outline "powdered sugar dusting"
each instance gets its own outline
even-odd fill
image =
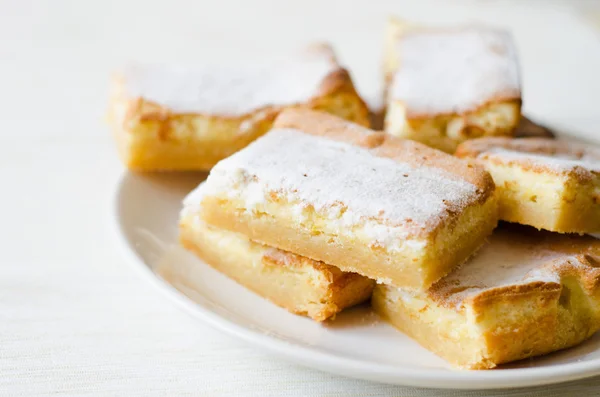
[[[501,148],[492,148],[484,153],[489,158],[495,158],[504,161],[515,161],[520,162],[524,161],[548,168],[558,173],[573,172],[589,172],[600,173],[600,158],[583,153],[583,156],[570,155],[566,153],[560,153],[549,154],[525,152]]]
[[[468,262],[445,278],[444,281],[455,286],[471,287],[480,289],[521,283],[529,279],[528,274],[532,271],[560,257],[562,253],[547,249],[534,249],[531,244],[521,244],[517,238],[508,238],[504,236],[494,235],[486,245]]]
[[[392,99],[403,101],[409,114],[418,115],[428,115],[458,113],[473,110],[495,98],[511,99],[520,97],[520,78],[516,53],[510,34],[504,31],[486,28],[471,27],[453,30],[420,30],[402,36],[398,42],[401,64],[394,77],[391,89]]]
[[[132,97],[140,97],[159,104],[179,113],[196,113],[227,116],[243,115],[268,106],[283,106],[303,103],[318,95],[320,86],[327,75],[339,68],[328,51],[312,51],[290,57],[252,63],[243,62],[227,65],[169,66],[165,65],[131,65],[123,71],[126,92]]]
[[[477,199],[478,195],[476,186],[436,168],[423,167],[416,169],[407,164],[373,155],[368,149],[308,134],[292,129],[275,129],[243,150],[217,164],[207,180],[207,188],[214,194],[227,196],[238,195],[243,199],[248,196],[248,192],[260,190],[266,198],[272,192],[285,196],[289,201],[312,207],[323,216],[342,221],[349,227],[374,218],[390,228],[373,231],[382,240],[382,233],[395,233],[395,239],[417,232],[428,232],[444,219],[458,214]]]
[[[590,241],[585,237],[572,237],[556,235],[549,237],[550,232],[537,232],[530,230],[523,235],[518,231],[526,228],[506,228],[496,230],[489,240],[471,259],[437,283],[429,290],[429,294],[450,304],[460,306],[466,298],[479,294],[486,290],[515,285],[520,285],[538,281],[560,283],[560,268],[568,262],[568,266],[584,266],[576,254],[582,254],[590,247]]]

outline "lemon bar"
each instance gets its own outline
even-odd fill
[[[373,294],[372,303],[375,310],[399,329],[427,348],[456,366],[471,369],[488,369],[504,363],[548,353],[578,344],[593,335],[600,327],[600,241],[589,236],[561,235],[518,225],[502,226],[497,229],[487,243],[472,259],[425,291],[410,291],[385,285],[377,285]]]
[[[516,51],[510,34],[505,31],[487,27],[471,26],[447,28],[432,28],[410,25],[396,19],[391,19],[388,28],[384,66],[384,73],[386,77],[386,97],[387,109],[385,121],[385,131],[393,135],[418,141],[452,154],[459,143],[469,139],[485,136],[512,136],[520,120],[521,112],[521,85]]]
[[[350,123],[325,113],[306,110],[287,110],[280,115],[271,131],[243,150],[217,164],[208,177],[201,210],[203,219],[214,226],[241,233],[253,240],[333,265],[344,271],[355,272],[379,281],[412,288],[425,288],[465,260],[484,240],[497,224],[497,206],[492,178],[481,168],[413,141],[403,140]]]
[[[370,298],[375,282],[355,273],[343,272],[335,267],[291,253],[250,241],[240,234],[216,228],[203,222],[198,215],[197,207],[203,186],[200,186],[185,199],[180,221],[180,239],[183,246],[193,252],[207,264],[263,297],[293,313],[307,316],[317,321],[324,321],[348,307],[364,302]]]
[[[148,65],[132,64],[113,77],[109,110],[109,119],[122,160],[131,169],[144,171],[159,170],[208,170],[220,160],[234,153],[268,131],[276,115],[284,108],[304,107],[326,111],[364,125],[368,125],[368,109],[357,93],[348,72],[338,64],[331,48],[327,45],[315,45],[294,54],[252,63],[243,60],[235,64],[186,66]]]
[[[507,221],[533,226],[537,228],[563,233],[591,233],[600,232],[600,150],[587,144],[540,138],[509,139],[505,138],[482,138],[464,143],[457,149],[457,156],[473,159],[490,172],[496,184],[499,198],[500,218]]]

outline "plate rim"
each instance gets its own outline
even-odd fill
[[[111,210],[113,235],[120,250],[126,256],[126,260],[137,273],[171,301],[190,315],[198,318],[215,329],[254,345],[283,359],[303,366],[346,377],[388,384],[426,388],[476,390],[542,386],[589,378],[600,374],[600,358],[584,362],[566,363],[548,367],[533,367],[489,370],[431,369],[416,368],[404,365],[390,365],[373,363],[351,358],[344,358],[290,342],[243,326],[214,312],[208,305],[193,301],[157,275],[138,253],[133,242],[129,239],[122,221],[121,206],[124,184],[130,171],[125,170],[119,178],[114,189]]]

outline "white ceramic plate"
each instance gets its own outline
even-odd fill
[[[600,374],[600,334],[576,348],[488,371],[463,371],[451,369],[445,362],[390,326],[384,323],[366,305],[343,312],[334,322],[322,324],[288,313],[257,296],[218,273],[177,245],[177,222],[182,198],[206,176],[202,174],[163,174],[143,175],[125,174],[117,191],[116,212],[119,229],[136,266],[144,270],[144,274],[170,298],[198,318],[222,330],[300,364],[345,376],[395,384],[439,388],[503,388],[556,383]],[[159,275],[169,272],[168,282]]]

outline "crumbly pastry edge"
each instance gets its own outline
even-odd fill
[[[573,346],[592,336],[600,327],[600,270],[594,267],[586,270],[576,269],[566,266],[560,274],[560,281],[536,281],[523,285],[514,285],[485,291],[467,300],[462,311],[458,312],[443,306],[429,298],[423,298],[424,306],[433,305],[436,316],[448,317],[447,329],[442,329],[442,335],[454,335],[453,339],[446,339],[422,317],[425,309],[414,310],[397,300],[388,300],[390,286],[377,285],[373,297],[373,305],[376,311],[394,325],[414,338],[425,347],[438,354],[458,367],[468,369],[489,369],[508,362],[545,354]],[[502,314],[504,307],[510,307],[511,319],[505,323],[492,321]],[[570,308],[569,299],[578,299],[584,301],[579,308]],[[515,307],[520,307],[527,313],[513,313]],[[464,347],[458,351],[453,350],[456,343]],[[578,287],[585,296],[579,296]]]
[[[322,82],[319,94],[306,103],[289,106],[270,106],[242,116],[228,117],[211,115],[175,113],[160,105],[141,98],[130,98],[124,90],[124,85],[118,76],[113,79],[107,120],[111,127],[121,157],[129,168],[145,171],[150,170],[208,170],[220,160],[241,149],[254,140],[268,131],[277,115],[284,109],[293,108],[313,108],[333,113],[341,117],[347,118],[363,126],[369,126],[369,111],[365,103],[358,94],[347,71],[340,68],[333,72]]]
[[[457,150],[456,155],[486,168],[496,181],[499,199],[501,220],[530,225],[538,228],[560,233],[597,233],[600,229],[600,174],[594,169],[588,169],[583,166],[561,166],[552,163],[554,153],[570,155],[575,157],[584,155],[600,159],[600,153],[597,149],[581,143],[543,138],[482,138],[461,144]],[[502,152],[494,152],[494,148],[518,151],[523,156],[503,158]],[[550,163],[546,164],[542,158],[527,158],[527,154],[547,156]],[[547,187],[535,190],[530,188],[533,184]]]
[[[545,166],[538,161],[536,162],[525,159],[513,159],[503,160],[501,152],[494,152],[494,149],[501,149],[512,150],[524,154],[531,154],[547,156],[551,159],[555,155],[570,155],[576,157],[580,157],[586,155],[593,157],[600,163],[600,149],[594,147],[587,144],[560,139],[544,138],[519,138],[497,137],[487,137],[473,140],[462,143],[456,150],[455,155],[460,158],[481,160],[509,166],[512,164],[517,164],[524,170],[529,170],[538,173],[542,173],[558,175],[567,175],[576,178],[581,179],[581,173],[575,172],[559,172],[554,168]],[[495,155],[499,159],[487,157],[491,154]]]
[[[427,250],[427,256],[433,255],[436,259],[428,259],[432,263],[438,263],[441,267],[430,272],[420,281],[394,278],[393,282],[401,285],[408,284],[415,288],[421,288],[423,284],[429,285],[450,271],[452,267],[468,257],[469,253],[462,253],[452,265],[438,259],[437,255],[446,250],[441,246],[441,234],[450,233],[459,227],[463,237],[469,236],[476,249],[497,223],[496,201],[493,182],[490,176],[479,167],[465,163],[451,156],[415,142],[399,139],[352,124],[323,113],[297,109],[284,111],[275,122],[275,128],[293,128],[318,136],[322,136],[378,151],[374,156],[391,157],[398,156],[401,161],[408,161],[415,167],[437,161],[442,170],[453,173],[455,177],[469,181],[477,186],[477,193],[460,214],[449,214],[432,230],[421,230],[425,235],[416,234],[409,237],[420,245],[435,244]],[[268,201],[261,200],[261,208],[248,208],[243,200],[234,198],[235,185],[226,189],[228,193],[223,193],[221,185],[216,191],[210,191],[201,203],[204,220],[219,227],[241,233],[260,242],[295,252],[339,266],[346,270],[360,273],[383,282],[390,280],[380,269],[372,272],[344,262],[341,252],[327,255],[324,246],[332,247],[324,240],[312,247],[308,245],[300,247],[301,242],[297,241],[298,229],[292,225],[295,221],[293,203],[288,203],[285,197],[276,193],[262,192],[261,196],[270,197]],[[335,241],[348,239],[336,232],[323,229],[320,235],[306,235],[306,239],[317,240],[327,236]],[[400,248],[398,255],[412,258],[422,249],[410,246]],[[361,253],[367,259],[387,252],[381,245],[368,249],[369,254]],[[281,216],[290,222],[277,226],[272,215],[280,212],[287,214]],[[316,221],[329,223],[328,218],[312,213],[307,217]],[[461,248],[451,252],[450,257],[465,250]],[[260,218],[253,215],[255,210],[262,214]],[[211,177],[218,178],[212,174],[207,182],[209,190]],[[377,219],[363,219],[380,224]],[[370,248],[372,241],[363,241]],[[310,233],[302,228],[301,233]]]
[[[218,263],[219,252],[215,247],[204,242],[202,234],[211,233],[226,233],[230,238],[234,233],[212,228],[197,219],[197,214],[190,213],[180,218],[180,243],[188,250],[192,252],[210,266],[223,273],[245,287],[276,305],[284,308],[292,313],[307,316],[320,322],[333,318],[338,313],[349,307],[362,303],[370,298],[375,282],[357,274],[344,272],[335,267],[288,252],[249,241],[240,235],[238,239],[242,239],[255,250],[261,252],[262,258],[259,266],[264,269],[271,268],[280,268],[285,272],[295,273],[299,271],[314,272],[315,276],[310,277],[312,292],[320,295],[319,302],[306,301],[303,297],[294,296],[284,299],[273,296],[273,290],[270,297],[259,289],[252,287],[251,283],[241,278],[237,275],[227,271],[228,265],[225,261]],[[251,255],[249,250],[247,254],[248,262]],[[256,277],[260,278],[261,274],[257,272]],[[248,266],[254,266],[249,262]]]
[[[368,118],[368,110],[366,104],[358,94],[355,88],[349,73],[346,69],[338,65],[336,69],[329,73],[321,82],[314,95],[307,103],[283,105],[276,104],[255,110],[249,113],[232,116],[197,113],[185,113],[175,112],[160,104],[141,97],[131,96],[125,90],[124,76],[117,72],[113,73],[111,80],[111,106],[109,110],[109,121],[116,118],[112,109],[112,103],[122,103],[127,110],[122,122],[141,121],[165,121],[169,118],[176,117],[204,117],[223,120],[237,120],[241,122],[250,118],[257,114],[269,114],[278,113],[282,109],[296,107],[305,107],[310,108],[314,106],[321,100],[336,94],[345,94],[356,97],[365,109],[364,118]]]

